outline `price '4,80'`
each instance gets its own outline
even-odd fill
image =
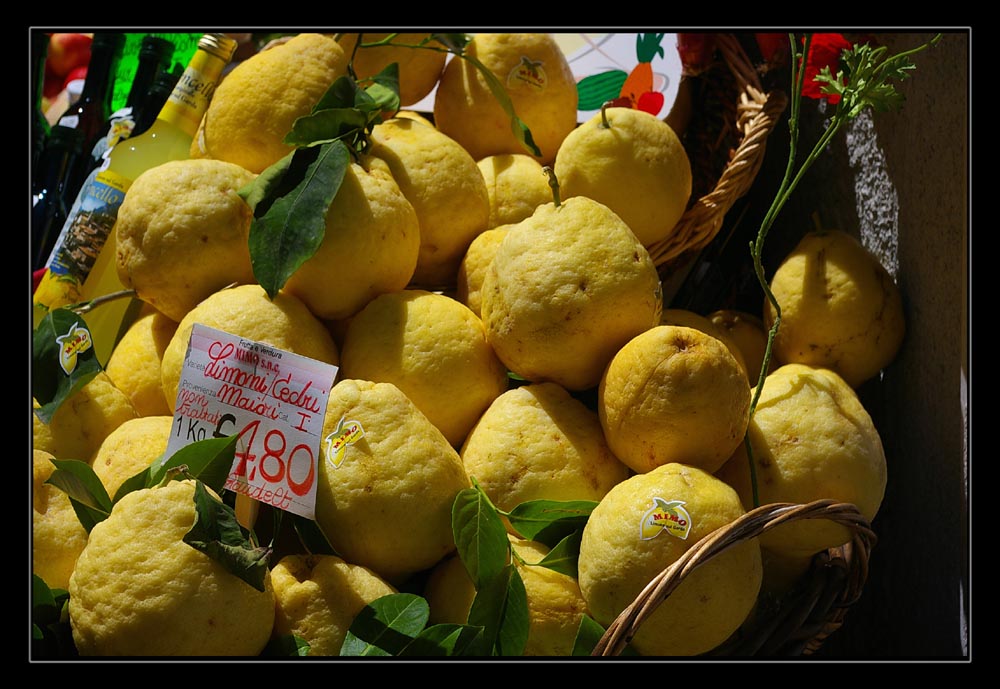
[[[235,457],[238,461],[235,475],[245,476],[248,481],[255,482],[258,475],[269,483],[284,483],[296,495],[303,496],[309,493],[315,480],[316,472],[313,450],[308,444],[303,443],[296,445],[289,450],[284,431],[276,428],[259,435],[260,420],[253,420],[240,431]]]

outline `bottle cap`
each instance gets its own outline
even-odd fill
[[[222,59],[227,62],[231,60],[238,46],[237,41],[223,34],[213,33],[203,35],[198,44],[198,48],[214,55]]]

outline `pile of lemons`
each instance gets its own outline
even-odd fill
[[[238,64],[216,90],[189,159],[150,169],[128,191],[117,226],[119,275],[147,306],[123,336],[102,373],[65,403],[47,425],[34,417],[33,569],[50,587],[67,589],[73,640],[81,656],[260,655],[269,640],[292,633],[308,642],[311,655],[337,655],[355,614],[378,597],[420,584],[435,621],[465,622],[476,590],[455,552],[451,522],[454,497],[475,482],[502,511],[538,499],[596,501],[580,542],[577,578],[534,566],[548,551],[506,523],[530,607],[529,655],[569,655],[583,615],[608,626],[650,580],[699,540],[753,508],[747,436],[762,503],[832,499],[853,503],[871,520],[878,511],[888,477],[882,443],[855,390],[893,361],[905,329],[899,291],[877,260],[846,232],[809,233],[771,277],[783,314],[767,378],[756,388],[773,311],[696,314],[668,308],[648,246],[667,238],[691,199],[691,165],[678,136],[662,119],[619,106],[578,124],[575,81],[564,56],[549,34],[476,34],[467,49],[502,82],[541,153],[526,152],[479,71],[432,42],[431,48],[357,47],[357,35],[299,34]],[[47,482],[56,458],[90,462],[109,493],[164,452],[191,327],[201,323],[340,367],[327,403],[324,438],[346,417],[364,426],[364,440],[349,446],[337,468],[320,458],[315,520],[339,556],[291,552],[270,564],[263,592],[255,589],[182,540],[195,518],[190,480],[132,492],[87,536],[63,493]],[[255,281],[247,241],[252,214],[237,191],[290,151],[282,137],[351,63],[359,79],[397,62],[404,108],[437,89],[432,120],[402,114],[375,126],[369,153],[352,160],[328,213],[323,243],[272,299]],[[740,628],[756,604],[771,553],[806,558],[849,539],[843,526],[794,523],[738,545],[696,570],[645,622],[632,644],[640,655],[689,656],[711,652]],[[420,43],[426,35],[401,33],[394,42]]]

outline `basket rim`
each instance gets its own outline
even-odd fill
[[[691,572],[736,544],[757,537],[786,522],[811,519],[826,519],[839,523],[852,531],[852,538],[845,544],[825,552],[837,551],[841,557],[849,558],[852,566],[844,591],[840,595],[840,610],[852,605],[860,596],[867,577],[870,552],[877,541],[877,535],[855,504],[828,499],[823,499],[805,503],[790,503],[786,502],[765,504],[748,511],[735,520],[706,535],[650,581],[629,605],[624,608],[609,626],[592,651],[591,656],[619,656],[643,623]]]
[[[780,119],[787,106],[788,98],[782,90],[765,91],[756,68],[734,34],[721,32],[717,37],[717,47],[724,62],[732,73],[737,82],[737,117],[736,128],[739,133],[739,142],[712,190],[692,203],[668,235],[646,247],[657,267],[661,267],[689,251],[703,249],[718,233],[728,212],[736,202],[749,191],[763,162],[766,140]]]

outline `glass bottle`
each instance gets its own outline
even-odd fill
[[[32,129],[32,175],[35,176],[35,170],[49,134],[51,128],[44,112],[43,105],[44,76],[49,40],[49,35],[41,32],[34,32],[31,37],[32,55],[32,78],[33,98]]]
[[[83,133],[77,129],[57,125],[52,128],[44,151],[39,159],[32,190],[31,236],[32,240],[32,270],[42,268],[67,217],[68,209],[72,202],[65,193],[68,172],[83,153]]]
[[[85,151],[92,151],[100,136],[111,114],[111,101],[114,72],[121,55],[125,37],[123,33],[97,32],[94,36],[91,47],[91,55],[83,88],[79,100],[67,109],[58,120],[59,125],[75,128],[82,131]],[[74,195],[81,185],[92,167],[86,158],[82,158],[75,166],[69,181],[69,189]]]
[[[134,113],[135,124],[132,135],[138,135],[146,131],[155,121],[177,83],[182,73],[181,68],[173,71],[165,70],[160,72]]]
[[[106,154],[117,142],[132,135],[135,131],[136,118],[138,110],[158,75],[163,70],[168,68],[171,63],[174,50],[173,44],[165,39],[150,34],[143,36],[138,58],[138,63],[125,105],[112,113],[105,124],[92,152],[92,170],[101,165]]]
[[[224,69],[232,58],[237,42],[221,34],[205,34],[199,42],[199,47],[153,125],[144,133],[124,140],[114,147],[92,183],[80,191],[46,266],[47,270],[33,296],[35,327],[49,309],[92,300],[124,289],[117,275],[115,235],[112,231],[120,205],[133,181],[144,171],[170,161],[188,158],[191,143]],[[99,361],[105,364],[123,326],[130,299],[116,299],[104,303],[86,314],[85,319],[90,328]]]

